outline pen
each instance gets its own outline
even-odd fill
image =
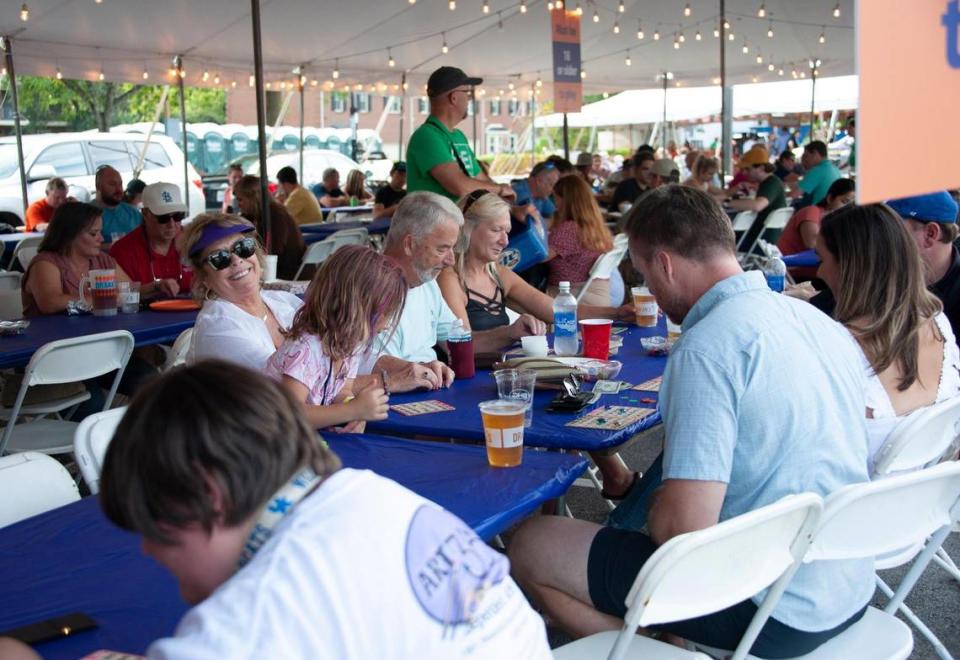
[[[389,390],[387,386],[387,373],[385,369],[381,370],[382,385],[384,390],[386,394],[389,394]]]

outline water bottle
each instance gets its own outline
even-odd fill
[[[784,292],[787,269],[783,260],[778,257],[772,257],[764,263],[763,271],[769,288],[775,292],[780,293]]]
[[[471,378],[475,376],[475,366],[474,351],[471,332],[464,327],[460,318],[453,321],[447,340],[447,345],[450,357],[450,365],[458,379]]]
[[[570,292],[570,282],[560,282],[558,294],[554,301],[553,307],[554,317],[554,353],[559,356],[576,356],[580,347],[577,336],[577,301]]]

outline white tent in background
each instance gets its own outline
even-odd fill
[[[584,106],[582,112],[568,114],[568,126],[575,128],[657,123],[663,119],[663,89],[658,89],[626,91],[606,99]],[[734,117],[768,113],[776,114],[809,112],[811,105],[811,81],[807,79],[740,85],[733,86],[733,113]],[[721,106],[721,87],[668,88],[666,112],[668,122],[700,119],[719,114]],[[856,108],[858,101],[858,82],[856,76],[840,76],[818,79],[816,84],[815,107],[817,111]],[[564,115],[556,113],[537,120],[538,127],[561,127]]]

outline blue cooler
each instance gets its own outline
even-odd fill
[[[514,223],[509,236],[509,243],[506,249],[500,254],[499,263],[509,268],[515,272],[521,272],[541,263],[547,259],[548,253],[546,230],[541,222],[528,215],[526,224]]]

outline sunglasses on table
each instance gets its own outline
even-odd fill
[[[185,218],[185,213],[181,212],[175,212],[161,215],[156,215],[154,216],[159,224],[166,224],[172,221],[177,222],[182,222]]]
[[[255,254],[256,250],[256,242],[253,238],[247,237],[237,241],[228,249],[222,249],[214,251],[205,257],[204,261],[210,265],[213,269],[219,271],[225,269],[231,265],[231,254],[236,254],[239,258],[244,259],[248,258]]]

